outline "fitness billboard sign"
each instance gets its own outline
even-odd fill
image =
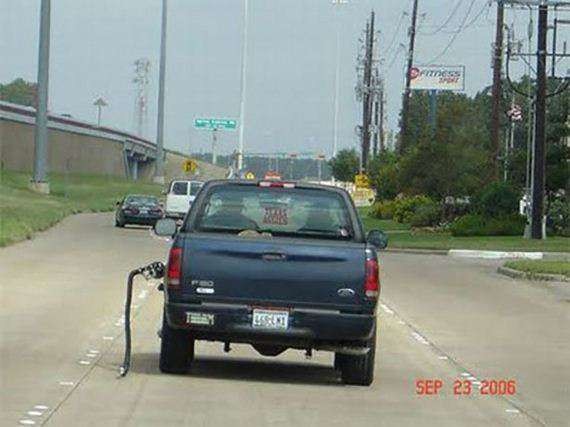
[[[432,65],[428,66],[415,66],[410,69],[411,87],[412,90],[426,90],[449,91],[465,91],[465,66],[441,66]]]

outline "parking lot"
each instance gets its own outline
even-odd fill
[[[317,351],[309,361],[302,352],[290,350],[274,359],[260,356],[249,347],[237,345],[226,355],[219,343],[198,343],[197,360],[190,373],[181,377],[159,373],[158,360],[162,294],[156,291],[156,283],[137,282],[135,292],[132,372],[125,378],[117,378],[123,350],[123,309],[126,273],[145,262],[165,259],[168,243],[151,235],[147,228],[115,229],[110,214],[88,214],[71,217],[35,239],[0,250],[0,267],[3,272],[0,352],[2,360],[1,424],[94,425],[225,425],[232,424],[267,425],[413,425],[429,421],[429,425],[566,425],[568,414],[570,335],[568,329],[570,293],[567,288],[522,282],[497,275],[495,263],[463,260],[433,255],[381,254],[382,300],[379,309],[379,347],[376,362],[376,379],[371,387],[343,386],[332,366],[332,354]],[[503,379],[516,381],[516,394],[504,396],[482,395],[477,382]],[[418,387],[425,380],[440,380],[442,385],[437,394],[423,394]],[[454,381],[467,379],[475,385],[470,394],[454,394]]]

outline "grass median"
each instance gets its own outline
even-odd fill
[[[483,250],[518,251],[561,252],[570,252],[570,238],[555,236],[551,236],[544,240],[538,240],[526,239],[521,236],[487,236],[465,237],[454,237],[448,232],[430,232],[418,230],[412,230],[408,224],[400,224],[391,220],[380,220],[368,215],[368,209],[359,209],[365,230],[378,229],[386,232],[389,237],[389,244],[388,248],[409,249],[441,250],[458,249]]]
[[[543,274],[562,275],[570,278],[570,261],[556,261],[534,260],[518,260],[514,261],[509,261],[505,263],[505,267],[531,274]]]
[[[159,195],[162,189],[159,185],[131,181],[110,176],[75,174],[49,174],[51,194],[47,196],[38,194],[28,189],[30,174],[26,173],[6,171],[0,171],[0,247],[30,238],[36,233],[54,225],[68,215],[83,212],[99,212],[110,211],[114,209],[116,201],[126,194],[130,193]]]

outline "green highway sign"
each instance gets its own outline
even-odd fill
[[[229,119],[207,118],[196,118],[194,121],[194,128],[204,130],[222,129],[229,130],[236,130],[237,126],[237,120]]]

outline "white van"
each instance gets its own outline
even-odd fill
[[[178,219],[184,218],[195,198],[198,192],[204,183],[200,181],[182,180],[173,180],[169,185],[167,193],[165,212],[166,217]]]

